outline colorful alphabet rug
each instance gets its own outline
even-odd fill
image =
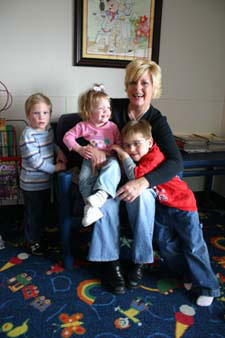
[[[208,245],[212,266],[221,285],[221,296],[215,300],[210,307],[200,307],[195,304],[196,295],[184,289],[183,284],[167,271],[156,254],[155,263],[146,267],[143,283],[138,289],[129,290],[123,295],[115,295],[111,293],[102,285],[98,275],[96,265],[81,259],[74,259],[74,271],[68,271],[63,268],[59,261],[52,261],[47,257],[36,257],[29,254],[21,246],[16,247],[6,241],[5,248],[0,250],[0,337],[42,338],[71,337],[81,336],[95,338],[118,338],[122,337],[151,338],[225,338],[225,287],[225,211],[220,209],[212,209],[208,208],[199,212],[204,226],[204,234]],[[121,237],[121,252],[124,251],[125,255],[129,254],[132,239]],[[123,267],[127,269],[130,261],[123,259]]]

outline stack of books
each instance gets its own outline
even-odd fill
[[[201,137],[194,134],[176,134],[175,136],[174,134],[175,140],[180,150],[185,151],[189,153],[198,152],[204,152],[208,151],[207,144],[207,140]]]
[[[210,134],[178,134],[174,135],[175,139],[176,142],[180,150],[185,151],[189,153],[200,152],[214,152],[225,151],[225,138],[220,137],[212,133]]]
[[[221,151],[225,151],[225,138],[221,137],[218,136],[212,133],[210,134],[196,134],[196,135],[201,137],[207,141],[208,150],[211,151],[217,152]]]

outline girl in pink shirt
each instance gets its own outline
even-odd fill
[[[84,158],[79,176],[79,188],[85,203],[84,214],[82,222],[83,226],[87,226],[95,222],[103,216],[100,209],[109,197],[115,198],[117,187],[121,178],[120,168],[119,163],[115,157],[111,156],[111,146],[114,144],[120,144],[120,134],[117,126],[109,120],[111,116],[111,106],[109,96],[106,94],[102,85],[95,85],[79,97],[79,105],[82,121],[78,123],[64,135],[63,141],[70,151],[76,151]],[[97,148],[103,151],[107,154],[107,161],[100,169],[93,169],[91,161],[93,152],[93,147]],[[82,147],[76,140],[82,137],[88,142],[88,145]]]

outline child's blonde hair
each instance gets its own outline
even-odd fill
[[[151,127],[149,123],[145,120],[140,120],[138,121],[130,121],[122,128],[121,133],[122,140],[126,138],[127,137],[133,136],[135,134],[140,133],[142,134],[144,138],[148,139],[152,137]]]
[[[82,120],[87,121],[89,121],[91,117],[91,113],[94,105],[96,105],[99,101],[99,100],[103,98],[109,100],[109,104],[110,102],[110,98],[106,92],[105,93],[103,85],[95,84],[92,88],[88,90],[84,93],[80,95],[79,100],[79,108]]]
[[[29,116],[30,111],[33,105],[40,103],[44,103],[49,107],[50,113],[51,115],[52,111],[52,104],[49,98],[43,94],[41,93],[35,93],[28,97],[28,98],[25,103],[25,110],[26,116]]]

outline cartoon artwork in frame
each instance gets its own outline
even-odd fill
[[[108,67],[124,68],[132,59],[141,58],[158,62],[159,56],[160,35],[162,8],[162,0],[75,0],[75,45],[74,66],[81,66]]]

